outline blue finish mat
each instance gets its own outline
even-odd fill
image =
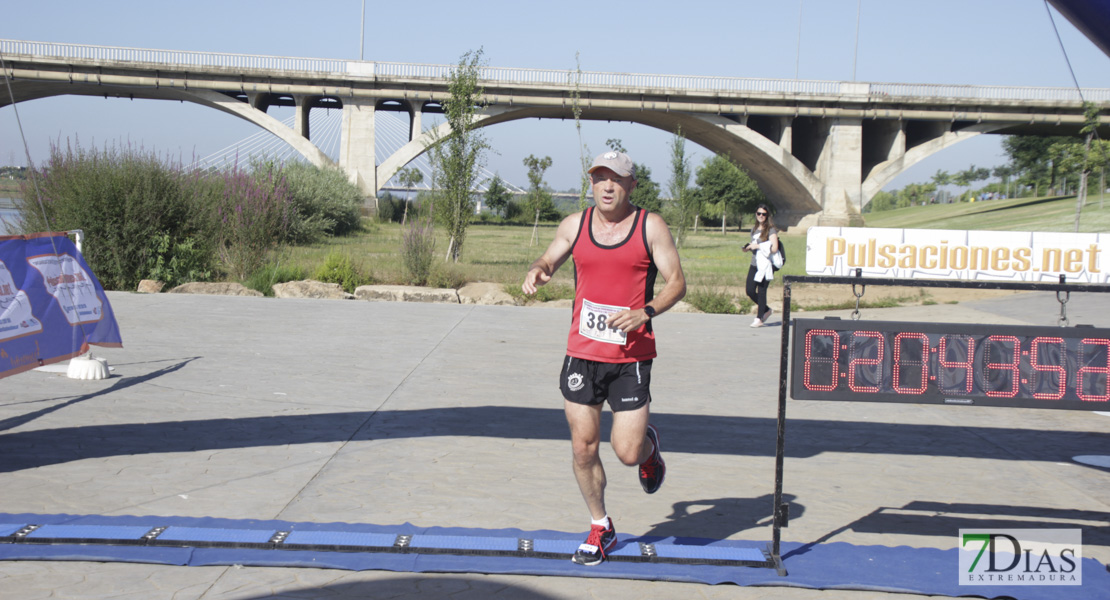
[[[147,563],[194,566],[231,565],[308,567],[359,570],[577,576],[756,586],[783,586],[822,589],[848,589],[987,598],[1004,597],[1022,600],[1104,600],[1110,596],[1110,571],[1092,558],[1083,559],[1083,586],[962,586],[958,584],[958,550],[853,545],[841,542],[809,545],[782,543],[782,559],[788,575],[782,577],[772,568],[666,563],[637,560],[622,561],[617,557],[641,558],[647,547],[661,557],[763,561],[763,543],[692,538],[657,538],[622,536],[609,561],[590,568],[573,564],[568,560],[584,534],[551,531],[491,530],[414,526],[215,519],[211,518],[0,514],[0,560],[68,560]],[[559,559],[537,558],[518,551],[521,540],[533,540],[535,553],[555,552],[566,556]],[[388,551],[401,543],[413,551]],[[369,546],[387,550],[361,551]]]

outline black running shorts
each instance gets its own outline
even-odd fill
[[[627,363],[605,363],[566,356],[560,379],[560,388],[565,399],[574,403],[588,405],[598,405],[607,400],[613,411],[635,410],[650,402],[650,380],[652,360]]]

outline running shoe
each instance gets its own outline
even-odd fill
[[[585,542],[579,546],[572,558],[572,562],[587,566],[594,566],[604,561],[608,552],[616,545],[617,537],[610,518],[607,518],[608,526],[593,525]]]
[[[749,327],[754,328],[763,327],[764,325],[762,320],[758,318],[755,318],[749,326]]]
[[[646,493],[651,494],[655,493],[662,485],[665,475],[666,469],[665,464],[661,456],[661,451],[658,432],[654,426],[649,424],[647,428],[646,434],[653,444],[653,451],[650,457],[638,467],[640,468],[639,479],[642,487]]]

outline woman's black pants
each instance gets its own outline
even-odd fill
[[[760,282],[755,281],[755,276],[758,270],[753,264],[749,269],[746,284],[746,295],[758,306],[757,317],[762,320],[766,315],[768,310],[766,297],[769,280],[765,280]]]

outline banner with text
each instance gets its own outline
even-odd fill
[[[866,277],[946,279],[1034,282],[1058,282],[1061,274],[1069,283],[1110,283],[1110,273],[1102,256],[1104,242],[1110,242],[1110,234],[945,230],[892,229],[839,227],[812,227],[807,235],[806,273],[812,275],[853,276],[859,268]]]
[[[0,378],[41,366],[66,360],[87,351],[90,344],[111,347],[123,346],[114,314],[101,286],[71,240],[63,233],[43,233],[23,236],[0,236]]]

